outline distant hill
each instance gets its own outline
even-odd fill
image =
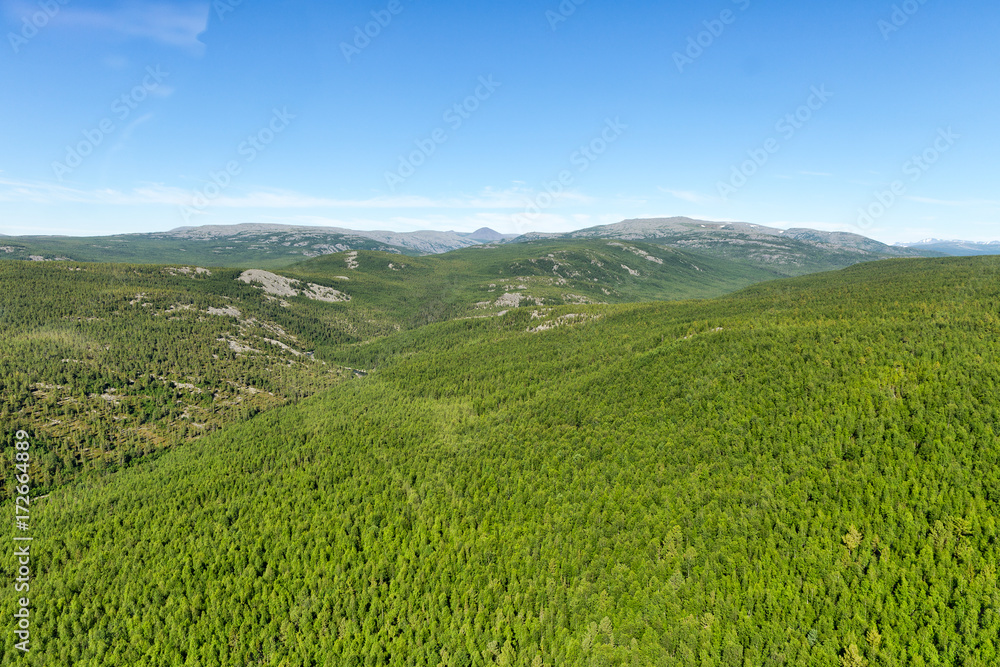
[[[251,224],[182,227],[166,232],[90,237],[34,236],[6,237],[0,247],[0,259],[67,260],[97,262],[165,263],[194,263],[215,266],[253,266],[269,268],[288,266],[307,258],[347,251],[368,250],[411,255],[437,254],[485,243],[502,242],[513,239],[517,235],[504,235],[485,227],[471,233],[431,231],[400,232],[384,231],[361,231],[338,228],[255,223]]]
[[[982,242],[955,240],[927,239],[918,242],[897,244],[898,247],[904,247],[909,249],[927,252],[934,252],[952,256],[971,256],[994,255],[1000,254],[1000,241]]]
[[[352,230],[344,228],[247,223],[238,225],[190,227],[177,228],[169,232],[148,235],[155,238],[170,238],[209,241],[238,238],[273,244],[291,240],[299,241],[294,247],[306,248],[301,254],[308,256],[317,256],[331,253],[321,239],[328,238],[339,241],[336,252],[366,249],[387,251],[380,248],[338,247],[347,243],[365,245],[367,241],[374,241],[395,249],[402,253],[414,255],[437,254],[490,242],[500,242],[515,239],[518,235],[504,235],[488,228],[482,228],[472,233],[426,230],[407,232]],[[286,235],[292,235],[296,238],[281,239]]]
[[[348,230],[336,231],[321,228],[274,225],[236,225],[181,228],[167,232],[90,237],[40,236],[7,237],[0,246],[0,259],[68,260],[90,262],[116,262],[154,264],[169,264],[180,263],[219,266],[275,268],[289,265],[310,257],[352,250],[373,250],[401,254],[415,251],[381,240],[376,240]]]
[[[472,247],[444,254],[419,257],[400,257],[378,252],[362,251],[317,257],[281,271],[293,279],[316,282],[341,291],[351,296],[350,309],[366,312],[372,321],[404,328],[461,317],[492,317],[522,306],[553,307],[571,304],[602,304],[715,297],[779,275],[766,269],[738,264],[681,250],[648,244],[592,239],[542,240],[521,243]]]
[[[530,241],[605,240],[640,242],[671,247],[765,271],[771,277],[794,276],[846,267],[855,263],[895,257],[940,256],[944,253],[928,249],[887,245],[861,235],[796,228],[783,230],[747,223],[722,223],[680,218],[633,220],[561,234],[529,233],[521,236],[505,235],[485,227],[471,233],[426,230],[410,232],[363,231],[329,227],[294,226],[275,224],[246,224],[219,226],[183,227],[166,232],[95,237],[5,237],[0,245],[0,259],[59,260],[170,264],[178,263],[251,268],[284,268],[313,257],[353,251],[376,251],[410,256],[433,255],[478,246]]]
[[[940,256],[936,252],[887,245],[861,235],[839,232],[827,232],[802,228],[784,230],[748,223],[728,223],[704,221],[681,217],[628,220],[619,223],[595,227],[562,234],[526,234],[518,238],[518,242],[545,238],[549,239],[592,238],[616,239],[660,244],[749,265],[769,268],[779,275],[794,276],[846,267],[859,262],[898,257]]]
[[[467,236],[470,239],[483,242],[500,242],[517,238],[518,235],[504,235],[489,228],[484,227],[473,232]]]

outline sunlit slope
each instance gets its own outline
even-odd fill
[[[139,263],[158,264],[190,263],[211,266],[278,268],[297,263],[308,257],[348,250],[376,250],[394,253],[414,252],[406,249],[351,233],[339,233],[328,230],[276,226],[272,228],[261,226],[249,226],[196,228],[190,233],[179,230],[168,232],[87,237],[49,236],[0,237],[0,259],[26,260],[33,257],[50,261]],[[217,228],[222,233],[212,233]]]
[[[543,318],[525,318],[525,308],[498,318],[457,321],[403,333],[376,344],[388,360],[371,376],[216,434],[136,470],[57,492],[36,505],[33,551],[44,565],[32,587],[38,645],[26,658],[3,646],[2,664],[575,665],[994,665],[1000,624],[997,578],[998,425],[1000,262],[978,259],[892,261],[760,286],[707,303],[559,307]],[[13,613],[11,588],[3,596],[3,614]]]
[[[316,392],[351,374],[326,361],[324,349],[382,335],[395,328],[365,322],[363,313],[346,312],[342,304],[321,302],[302,297],[277,300],[238,280],[240,270],[182,266],[173,267],[68,263],[4,262],[0,264],[0,411],[5,430],[28,429],[45,445],[36,482],[44,487],[60,484],[82,472],[109,468],[191,439],[261,411]],[[6,492],[12,487],[12,468],[2,468],[0,478]]]
[[[440,255],[420,257],[401,257],[375,252],[342,253],[313,259],[281,272],[288,275],[322,282],[352,295],[352,304],[369,308],[408,327],[457,317],[493,315],[520,306],[555,306],[578,303],[618,303],[645,300],[670,300],[713,297],[777,276],[766,270],[733,265],[725,261],[649,244],[613,241],[564,241],[544,241],[469,248]]]
[[[796,276],[842,268],[858,263],[898,257],[931,257],[943,255],[932,250],[890,246],[860,235],[844,232],[828,232],[804,228],[780,229],[739,222],[711,222],[679,217],[669,218],[632,220],[559,234],[527,234],[518,238],[518,242],[544,237],[551,239],[615,239],[625,242],[643,242],[667,246],[725,260],[734,264],[768,270],[779,276]]]
[[[714,295],[762,278],[668,249],[620,243],[573,241],[560,245],[542,243],[462,251],[419,259],[377,252],[343,253],[317,259],[280,273],[188,265],[170,266],[115,265],[72,262],[0,262],[0,352],[0,410],[15,428],[29,428],[48,445],[39,482],[47,488],[91,469],[104,469],[188,440],[260,411],[329,386],[346,372],[324,364],[366,362],[356,368],[369,369],[378,362],[367,352],[367,343],[393,332],[455,317],[492,317],[520,307],[528,318],[544,315],[548,307],[577,302],[612,302]],[[10,488],[10,471],[0,471],[0,483]]]

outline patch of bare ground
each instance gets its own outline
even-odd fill
[[[303,283],[269,272],[261,270],[246,270],[238,277],[239,281],[256,286],[261,289],[267,294],[276,297],[287,297],[302,296],[314,300],[332,303],[351,301],[351,296],[332,288],[310,283]]]

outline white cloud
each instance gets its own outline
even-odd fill
[[[13,180],[6,178],[0,177],[0,202],[38,203],[42,204],[60,202],[84,203],[88,201],[86,193],[69,187],[41,182],[37,183]]]
[[[228,224],[243,222],[265,222],[375,230],[424,230],[428,229],[470,231],[486,226],[504,233],[519,234],[534,231],[557,233],[617,222],[629,216],[621,213],[632,209],[625,200],[600,201],[599,211],[594,199],[580,193],[566,192],[533,215],[525,215],[525,208],[542,193],[517,185],[504,190],[488,188],[476,194],[445,197],[432,197],[412,195],[376,196],[364,199],[340,199],[275,189],[242,190],[233,186],[205,206],[191,210],[196,190],[150,182],[126,190],[111,188],[92,189],[41,181],[15,180],[0,174],[0,212],[41,205],[47,213],[32,213],[44,220],[61,208],[70,211],[76,219],[114,220],[116,228],[128,225],[138,212],[145,221],[144,228],[128,231],[149,231],[151,227],[167,229],[183,225]],[[186,218],[181,211],[191,212]]]
[[[957,207],[984,207],[982,206],[993,207],[1000,206],[1000,201],[976,199],[960,200],[946,200],[914,196],[905,197],[912,201],[928,204]]]
[[[207,29],[209,19],[210,5],[208,1],[175,3],[130,1],[121,3],[116,7],[104,10],[85,8],[71,4],[61,7],[52,17],[48,24],[68,29],[84,31],[91,36],[102,33],[116,35],[128,38],[149,40],[164,45],[181,49],[196,55],[203,53],[204,45],[197,37]],[[8,4],[8,14],[16,16],[28,16],[38,11],[37,4],[21,1]],[[112,58],[105,61],[111,68],[120,65],[122,59]]]
[[[366,199],[339,199],[309,195],[292,191],[275,189],[260,189],[242,192],[232,188],[210,201],[210,208],[287,209],[463,209],[495,210],[502,209],[521,211],[531,202],[534,192],[516,188],[505,190],[486,189],[478,194],[437,198],[414,195],[378,196]],[[144,184],[127,191],[112,189],[88,190],[44,182],[21,181],[0,177],[0,201],[42,203],[86,203],[112,205],[190,205],[196,193],[194,188],[187,189],[159,184]],[[557,202],[572,204],[590,204],[593,199],[577,193],[566,192],[556,198]],[[134,125],[149,119],[145,116],[136,120]]]

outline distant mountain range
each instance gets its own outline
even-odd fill
[[[905,243],[897,244],[897,247],[904,247],[917,250],[942,253],[946,255],[961,256],[1000,255],[1000,241],[982,242],[934,239],[932,238],[913,243]]]
[[[282,244],[292,240],[294,248],[306,248],[299,253],[308,256],[317,256],[329,253],[330,248],[336,248],[335,252],[365,249],[380,250],[391,252],[395,250],[405,254],[437,254],[461,248],[492,242],[501,242],[514,239],[517,235],[504,235],[488,228],[483,228],[471,233],[426,230],[410,232],[374,231],[353,230],[333,227],[292,226],[273,224],[243,224],[227,226],[182,227],[165,233],[148,235],[158,239],[187,239],[214,242],[222,239],[243,240],[259,243]],[[371,240],[387,247],[378,248],[360,247],[368,245]]]
[[[777,277],[830,270],[865,261],[897,257],[938,256],[946,253],[933,248],[890,246],[857,234],[800,229],[782,230],[749,223],[720,223],[676,217],[632,220],[561,234],[530,233],[519,236],[502,234],[486,227],[471,233],[448,231],[391,232],[273,224],[245,224],[222,226],[181,227],[167,232],[91,237],[28,236],[4,238],[0,246],[0,258],[17,259],[147,263],[176,263],[263,268],[283,268],[310,258],[342,252],[370,250],[412,256],[439,254],[473,246],[546,240],[612,240],[650,243],[765,269]]]
[[[619,223],[580,230],[563,234],[525,234],[516,241],[565,238],[570,239],[604,238],[652,243],[690,251],[729,261],[770,268],[776,275],[792,276],[845,267],[858,262],[900,257],[939,256],[938,252],[887,245],[860,235],[841,232],[827,232],[802,228],[784,230],[748,223],[722,223],[676,217],[670,218],[627,220]]]
[[[527,234],[518,239],[549,238],[614,238],[671,244],[687,241],[702,241],[709,245],[718,240],[732,240],[742,238],[752,241],[754,246],[789,238],[834,250],[850,250],[895,256],[916,256],[916,253],[882,243],[860,235],[842,232],[828,232],[804,228],[795,228],[784,230],[750,223],[732,222],[712,222],[680,217],[671,218],[637,219],[560,234]]]
[[[182,227],[166,232],[90,237],[36,236],[4,237],[0,245],[0,259],[67,260],[94,262],[121,262],[155,264],[187,263],[208,266],[237,266],[261,268],[281,268],[314,257],[342,252],[368,250],[416,256],[442,253],[457,249],[513,239],[516,235],[503,235],[486,228],[470,233],[430,231],[403,232],[350,230],[346,229],[272,224],[240,224],[223,226]]]

